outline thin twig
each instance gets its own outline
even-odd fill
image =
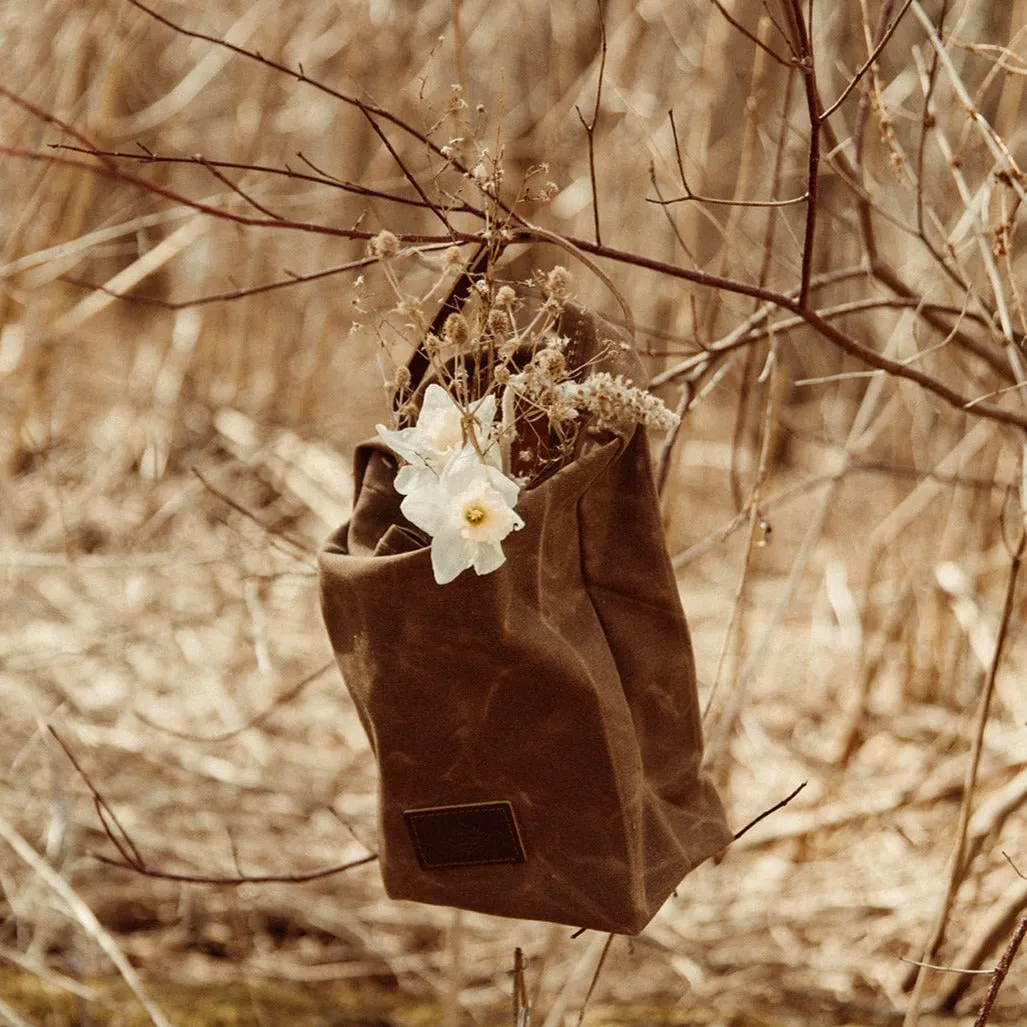
[[[118,819],[116,814],[96,787],[69,747],[53,727],[49,725],[49,730],[60,746],[91,793],[96,810],[107,835],[124,859],[134,867],[140,869],[144,867],[144,861],[138,849]],[[107,815],[118,831],[116,835],[106,821]]]
[[[737,841],[763,820],[786,806],[807,786],[808,782],[802,781],[790,794],[761,813],[736,832],[733,834],[733,841]]]
[[[298,171],[286,165],[282,167],[253,163],[208,158],[202,155],[195,157],[167,155],[144,148],[142,152],[105,150],[89,146],[75,146],[68,144],[53,144],[52,149],[93,156],[114,158],[147,164],[194,165],[198,163],[211,168],[254,172],[332,188],[354,195],[417,208],[425,208],[426,204],[421,200],[359,185],[337,178],[315,165],[300,151],[295,155],[311,168],[314,174]],[[462,201],[449,209],[457,212],[482,216],[482,210]]]
[[[525,961],[523,951],[519,946],[514,949],[514,964],[512,974],[512,999],[513,1027],[523,1027],[530,1015],[531,1005],[525,979]]]
[[[973,1027],[985,1027],[989,1018],[1000,989],[1003,984],[1019,948],[1027,932],[1027,911],[1021,918],[999,962],[994,971],[991,984],[979,1011]]]
[[[704,196],[689,192],[682,196],[666,199],[645,198],[645,202],[656,205],[667,206],[691,201],[708,204],[736,207],[746,207],[769,208],[790,206],[805,202],[809,198],[807,193],[785,200],[769,200],[765,201],[724,199]]]
[[[112,158],[117,155],[111,154],[105,154],[98,150],[92,140],[73,126],[23,97],[0,85],[0,95],[8,99],[37,118],[54,125],[80,142],[84,148],[82,152],[87,152],[99,157],[108,168],[116,170],[117,166]]]
[[[1022,530],[1017,548],[1011,557],[1004,602],[993,654],[980,699],[963,794],[949,866],[949,879],[934,925],[921,957],[923,963],[931,963],[943,940],[955,895],[969,868],[965,858],[966,842],[985,731],[991,708],[991,701],[1012,614],[1017,582],[1027,539],[1027,532]],[[912,983],[912,993],[904,1021],[904,1027],[914,1027],[918,1022],[926,978],[917,967]]]
[[[298,221],[284,218],[254,217],[219,208],[187,196],[169,188],[139,177],[123,170],[100,166],[40,151],[0,145],[0,155],[55,164],[88,172],[126,183],[192,208],[202,213],[249,227],[298,231],[335,237],[368,241],[376,236],[376,232],[352,228],[341,228],[313,222]],[[395,232],[396,237],[403,242],[414,243],[475,242],[480,236],[470,233],[454,232],[443,235],[435,234]]]
[[[927,963],[910,959],[906,957],[900,957],[901,961],[915,966],[940,972],[952,973],[970,976],[976,975],[981,976],[991,976],[995,970],[976,969],[948,966],[939,965]]]
[[[123,858],[118,860],[96,853],[91,854],[100,862],[148,877],[173,881],[221,886],[236,886],[248,883],[305,883],[336,875],[372,862],[378,858],[376,853],[340,864],[305,872],[288,874],[254,874],[218,875],[190,874],[157,869],[147,865],[139,850],[118,820],[110,805],[96,787],[69,747],[51,726],[51,731],[91,794],[106,836]],[[105,816],[109,815],[121,836],[116,835]],[[237,854],[232,840],[233,857],[238,865]]]
[[[247,203],[259,212],[276,221],[284,221],[283,216],[276,213],[261,203],[235,183],[230,180],[218,167],[206,160],[201,156],[194,157],[194,163],[204,167],[211,175],[239,196]]]
[[[820,151],[822,118],[816,80],[815,63],[810,36],[800,0],[791,0],[791,9],[798,40],[798,66],[803,76],[809,128],[806,215],[798,304],[801,309],[808,305],[810,286],[813,270],[815,235],[818,210]]]
[[[826,120],[840,107],[851,92],[876,61],[894,33],[911,4],[913,0],[907,0],[902,8],[885,30],[880,40],[859,70],[846,86],[835,102],[820,114],[821,121]]]
[[[137,709],[133,710],[134,715],[143,723],[153,729],[180,739],[206,744],[221,743],[258,726],[268,719],[277,709],[293,701],[310,685],[336,666],[333,659],[303,678],[276,698],[266,707],[237,728],[215,735],[205,736],[181,731],[153,721]]]
[[[599,202],[595,164],[595,131],[600,109],[607,54],[607,38],[603,0],[597,0],[597,6],[600,35],[600,58],[594,108],[591,120],[587,122],[579,107],[575,106],[575,110],[586,134],[589,162],[589,170],[591,187],[594,230],[596,244],[601,245]]]
[[[304,561],[312,560],[316,554],[304,543],[289,536],[283,532],[267,525],[252,511],[218,488],[200,471],[194,466],[192,472],[210,493],[270,535],[284,542],[298,553]]]
[[[614,938],[616,934],[610,933],[607,937],[596,966],[577,1018],[577,1027],[581,1027],[584,1022],[588,1007],[592,998]]]
[[[287,278],[254,286],[242,287],[218,293],[204,295],[182,300],[171,300],[139,294],[118,292],[101,283],[68,275],[61,276],[60,280],[69,284],[99,292],[128,303],[170,310],[178,310],[223,302],[228,302],[322,279],[349,271],[361,269],[378,263],[378,257],[367,257],[305,275],[292,275]]]
[[[732,15],[723,5],[720,0],[711,0],[726,20],[738,31],[760,49],[766,53],[781,65],[791,67],[793,62],[783,57],[760,39],[737,20]]]
[[[379,856],[375,853],[343,863],[306,872],[287,874],[257,874],[211,875],[182,873],[157,869],[147,866],[142,868],[94,852],[93,857],[106,865],[131,871],[147,877],[184,883],[192,883],[216,886],[234,887],[249,884],[281,883],[292,884],[307,883],[340,874],[376,861]]]
[[[406,179],[412,186],[424,205],[440,220],[447,230],[452,231],[452,227],[444,211],[427,196],[417,177],[410,169],[399,154],[378,122],[366,105],[360,105],[360,109],[373,130],[382,142]]]
[[[100,291],[130,303],[172,310],[177,310],[217,303],[232,301],[320,280],[350,271],[360,270],[378,263],[378,257],[369,256],[307,274],[293,274],[286,278],[251,286],[179,300],[172,300],[137,294],[116,292],[101,283],[66,275],[62,276],[60,280],[76,286]],[[437,252],[448,248],[452,243],[447,241],[429,246],[412,247],[401,250],[394,259],[399,260],[416,253]]]

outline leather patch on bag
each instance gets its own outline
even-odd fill
[[[508,801],[428,808],[404,811],[403,816],[422,869],[428,870],[501,864],[524,863],[525,857],[512,807]]]

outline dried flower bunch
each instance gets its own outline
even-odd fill
[[[427,328],[420,305],[401,295],[398,310],[421,335],[430,367],[423,387],[413,387],[407,364],[397,365],[387,377],[395,419],[394,427],[377,424],[378,437],[405,462],[394,479],[404,517],[430,537],[434,580],[444,585],[469,568],[486,575],[505,562],[502,541],[525,524],[515,509],[521,489],[531,489],[576,457],[586,437],[625,433],[637,424],[659,430],[672,428],[678,419],[659,399],[621,376],[575,362],[572,342],[558,333],[561,310],[570,293],[571,275],[559,266],[529,282],[543,299],[530,311],[511,285],[495,283],[488,271],[475,278],[466,310],[448,314],[438,335]],[[399,284],[389,265],[398,252],[392,234],[384,231],[371,243],[372,252],[386,268],[388,280],[398,292]],[[452,252],[445,256],[444,271],[459,265]],[[611,349],[627,344],[610,340]]]

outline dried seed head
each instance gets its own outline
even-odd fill
[[[496,294],[496,305],[503,308],[507,308],[513,305],[516,299],[516,291],[511,287],[506,285],[499,288]]]
[[[508,384],[511,378],[511,373],[509,369],[506,365],[500,364],[495,367],[493,371],[493,378],[496,383],[500,385],[504,385]]]
[[[411,424],[416,423],[419,415],[419,408],[415,402],[411,401],[406,403],[397,410],[397,418],[401,424],[404,423]]]
[[[443,336],[446,343],[452,346],[465,346],[470,337],[470,331],[466,319],[460,313],[452,313],[447,317],[443,327]]]
[[[370,240],[369,246],[371,255],[383,261],[394,258],[399,250],[399,241],[395,234],[387,230],[383,230]]]
[[[391,386],[395,392],[403,392],[410,388],[411,382],[411,373],[409,369],[406,365],[400,365],[395,370],[392,377]]]
[[[399,314],[409,319],[409,327],[420,335],[426,333],[428,328],[428,322],[418,300],[405,300],[397,305],[396,309]]]
[[[566,299],[569,293],[572,280],[570,273],[566,268],[558,265],[548,273],[543,287],[546,294],[551,298],[558,301],[562,301]]]
[[[455,245],[450,247],[445,251],[444,258],[444,265],[448,268],[454,268],[462,265],[462,260],[459,248]]]
[[[559,381],[567,376],[566,360],[562,352],[549,348],[544,348],[536,353],[533,358],[532,363],[541,376],[553,382]]]
[[[510,361],[516,353],[518,346],[517,338],[511,336],[500,342],[497,348],[497,354],[502,361]]]
[[[492,334],[497,336],[504,335],[511,327],[510,316],[503,310],[494,308],[489,311],[486,324],[488,331]]]

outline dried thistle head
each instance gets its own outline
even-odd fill
[[[395,234],[387,230],[382,230],[368,242],[371,255],[382,261],[390,260],[398,254],[399,248],[399,240]]]
[[[560,382],[568,376],[565,354],[556,349],[547,347],[540,350],[533,357],[532,364],[541,376],[553,382]]]
[[[419,406],[412,399],[398,408],[396,412],[396,418],[399,424],[415,424],[419,415]]]
[[[497,352],[499,359],[505,363],[513,359],[518,349],[518,340],[516,336],[510,336],[500,341],[497,347]]]
[[[568,298],[572,281],[571,273],[564,267],[557,264],[547,275],[543,284],[543,291],[547,297],[558,302],[562,302]]]
[[[407,299],[397,305],[396,310],[402,316],[408,319],[408,325],[418,336],[422,336],[428,331],[428,320],[418,300],[411,300]]]
[[[511,329],[512,323],[509,314],[504,310],[494,307],[488,311],[486,322],[486,327],[489,333],[495,336],[503,336]]]
[[[411,382],[411,373],[408,366],[404,364],[396,367],[389,383],[390,387],[395,393],[400,394],[404,393],[410,388]]]
[[[470,330],[466,320],[462,314],[455,312],[446,317],[443,327],[443,339],[449,346],[460,347],[465,346],[470,338]]]

